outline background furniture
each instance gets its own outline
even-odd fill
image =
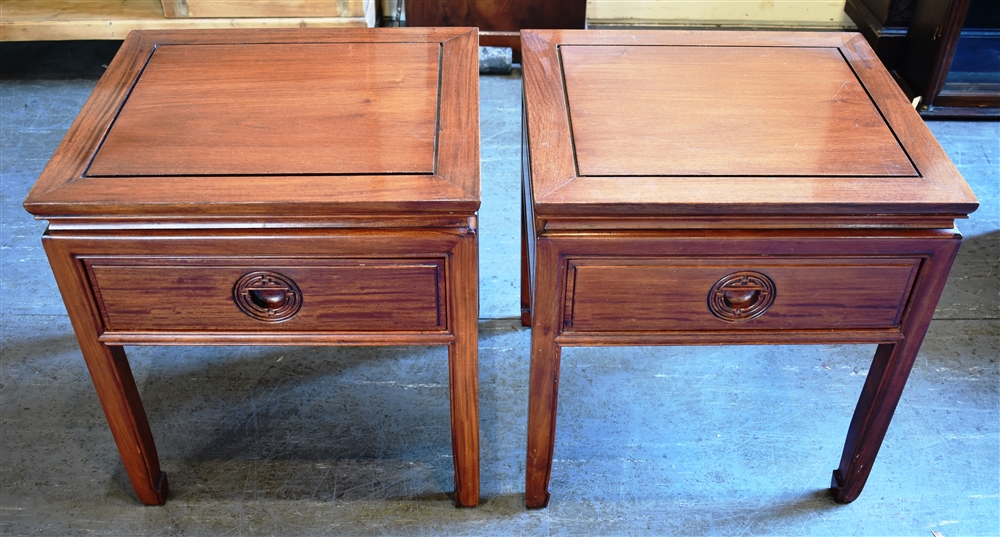
[[[318,27],[371,27],[375,25],[376,11],[375,0],[272,0],[264,1],[242,0],[140,0],[68,0],[48,1],[26,0],[3,0],[0,4],[0,41],[73,40],[123,40],[131,30],[174,29],[244,28],[265,27],[275,28]]]
[[[885,65],[893,74],[910,99],[919,98],[918,109],[924,117],[988,117],[1000,115],[1000,4],[992,0],[848,0],[845,10],[857,24]]]
[[[433,0],[406,0],[404,4],[406,12],[406,25],[417,27],[450,26],[474,26],[480,28],[480,45],[494,47],[508,47],[513,50],[513,62],[520,62],[521,43],[518,32],[522,29],[582,29],[586,27],[586,0],[552,0],[540,1],[512,0],[455,0],[444,2]]]

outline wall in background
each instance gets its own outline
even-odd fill
[[[589,26],[622,25],[649,26],[654,25],[668,25],[758,27],[790,27],[805,28],[854,29],[855,25],[844,13],[845,0],[614,0],[588,0],[587,17]]]

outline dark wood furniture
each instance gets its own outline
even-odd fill
[[[163,504],[168,486],[122,345],[250,344],[255,345],[447,345],[457,506],[476,506],[479,492],[477,363],[479,158],[477,39],[476,29],[328,30],[132,32],[24,203],[29,212],[50,222],[43,242],[89,370],[134,489],[143,504]]]
[[[918,99],[918,111],[926,118],[994,117],[1000,115],[1000,4],[993,0],[848,0],[844,9],[859,28],[910,99]]]
[[[412,27],[459,26],[474,26],[480,29],[480,45],[512,48],[514,62],[520,62],[520,46],[519,29],[584,29],[586,25],[586,0],[451,0],[444,2],[436,0],[407,0],[405,4],[406,14],[406,25]]]
[[[523,31],[524,110],[524,206],[523,321],[532,327],[526,490],[528,507],[546,506],[555,435],[560,349],[565,346],[612,345],[875,343],[879,344],[847,435],[843,457],[831,483],[837,501],[852,502],[863,488],[962,239],[953,223],[978,207],[976,198],[861,35],[848,33],[746,32]]]
[[[917,5],[907,35],[906,48],[894,73],[904,89],[911,96],[920,96],[918,109],[924,117],[959,117],[1000,116],[1000,4],[992,0],[921,0]]]
[[[846,0],[844,10],[865,37],[887,69],[894,70],[905,48],[906,36],[918,0]]]

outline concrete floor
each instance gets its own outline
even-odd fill
[[[114,49],[107,44],[33,45],[2,43],[0,91],[0,247],[2,278],[0,313],[0,535],[925,535],[1000,535],[1000,122],[933,122],[930,126],[983,203],[971,219],[958,224],[967,237],[865,492],[852,505],[835,505],[826,493],[874,346],[597,348],[569,349],[564,352],[551,504],[546,510],[526,511],[523,504],[529,333],[518,324],[520,76],[482,76],[481,347],[482,503],[477,509],[455,509],[448,497],[452,484],[444,348],[350,348],[148,347],[127,349],[172,490],[165,507],[144,507],[136,501],[111,438],[39,242],[45,224],[33,221],[20,204],[91,90]]]

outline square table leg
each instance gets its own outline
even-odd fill
[[[105,345],[98,340],[100,314],[85,294],[86,284],[80,272],[74,266],[72,257],[46,237],[43,243],[99,399],[130,480],[140,502],[149,505],[165,504],[168,492],[167,476],[160,469],[157,453],[144,409],[123,347]]]
[[[959,248],[962,237],[956,233],[955,238],[942,244],[926,261],[914,289],[901,329],[905,337],[901,342],[878,345],[850,425],[839,468],[833,471],[831,489],[835,500],[841,503],[851,503],[861,494],[871,470],[936,307]]]
[[[548,486],[551,474],[556,419],[560,348],[556,341],[560,289],[561,283],[558,251],[548,240],[537,240],[535,254],[535,294],[533,298],[529,394],[526,476],[526,503],[528,508],[544,508],[549,500]]]
[[[479,501],[479,428],[478,405],[478,247],[476,236],[469,234],[461,238],[452,255],[453,300],[451,306],[455,340],[448,345],[452,440],[455,474],[455,503],[457,507],[475,507]]]

